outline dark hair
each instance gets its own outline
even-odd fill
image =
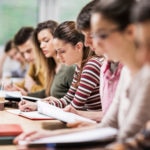
[[[32,32],[33,34],[34,28],[32,27],[23,27],[15,34],[14,39],[14,44],[17,46],[24,44],[31,36],[32,38]]]
[[[91,14],[94,7],[97,3],[99,0],[93,0],[91,1],[83,7],[79,14],[77,18],[77,22],[76,20],[77,24],[77,29],[80,30],[86,30],[90,29],[90,24]]]
[[[130,18],[131,11],[136,1],[134,0],[102,0],[97,4],[99,5],[96,5],[93,12],[95,13],[99,13],[102,14],[103,17],[110,20],[111,21],[117,24],[120,30],[123,30],[131,23]]]
[[[78,75],[78,79],[77,84],[76,82],[74,86],[77,87],[80,80],[81,73],[83,68],[85,64],[91,56],[95,55],[95,53],[91,51],[89,47],[85,47],[84,44],[84,35],[76,29],[76,25],[74,21],[66,21],[62,23],[57,27],[57,28],[54,33],[54,38],[57,38],[67,43],[69,43],[73,45],[74,47],[78,42],[82,42],[83,44],[83,49],[82,62],[80,70],[80,73]]]
[[[57,28],[54,33],[54,38],[57,38],[73,45],[75,45],[79,42],[84,42],[84,35],[79,32],[76,28],[75,26],[75,22],[73,21],[66,21],[62,23],[61,23]]]
[[[62,23],[56,28],[56,29],[54,33],[54,38],[57,38],[73,45],[74,47],[78,42],[82,42],[84,47],[83,50],[83,55],[82,60],[86,59],[90,53],[91,52],[89,48],[84,46],[84,35],[81,33],[76,29],[76,25],[74,21],[66,21]]]
[[[132,12],[131,19],[133,22],[143,22],[150,21],[150,0],[141,0],[138,2],[137,3],[133,8]]]
[[[45,57],[42,51],[41,52],[40,44],[38,40],[38,33],[43,30],[46,29],[48,29],[51,34],[53,35],[56,28],[57,28],[58,24],[58,23],[52,20],[47,20],[49,21],[42,22],[38,24],[34,31],[33,36],[33,40],[36,47],[36,53],[38,56],[41,62],[39,63],[42,64],[43,64],[45,68],[46,74],[46,95],[49,96],[50,96],[50,89],[55,75],[56,63],[54,59],[52,58],[45,58]]]
[[[10,40],[5,44],[4,51],[6,53],[7,53],[12,49],[13,45],[13,41],[11,40]]]

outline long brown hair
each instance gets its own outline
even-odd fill
[[[57,28],[54,33],[54,38],[57,38],[67,43],[69,43],[73,45],[74,47],[78,42],[82,42],[83,44],[83,50],[82,61],[79,74],[78,73],[78,78],[76,83],[72,86],[77,87],[80,81],[80,77],[81,77],[82,70],[85,64],[89,59],[91,57],[96,54],[92,51],[91,51],[89,47],[85,47],[84,42],[84,36],[81,32],[76,29],[76,25],[74,21],[66,21],[62,23],[57,27]]]
[[[46,29],[48,29],[51,34],[53,35],[56,28],[57,28],[58,24],[58,23],[52,20],[48,20],[50,21],[46,21],[38,24],[33,34],[33,39],[36,46],[36,53],[39,58],[40,59],[36,59],[40,61],[39,62],[40,67],[42,67],[45,72],[46,80],[45,79],[46,85],[46,95],[49,96],[50,96],[50,90],[55,74],[55,70],[57,66],[55,61],[54,58],[50,57],[52,58],[45,58],[45,57],[42,51],[41,52],[40,44],[37,37],[38,37],[38,33],[43,30]]]

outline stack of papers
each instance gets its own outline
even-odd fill
[[[84,121],[92,123],[96,123],[97,122],[92,120],[78,115],[70,112],[67,112],[63,111],[63,109],[57,107],[46,103],[41,101],[37,101],[38,108],[38,112],[40,113],[48,116],[59,120],[67,123],[71,122],[80,121]]]
[[[21,145],[25,145],[40,144],[60,144],[60,143],[64,145],[67,144],[71,143],[74,144],[79,144],[91,142],[104,142],[109,141],[115,139],[115,138],[117,134],[117,129],[108,127],[106,128],[97,128],[84,131],[81,131],[73,133],[66,134],[54,136],[45,138],[41,138],[37,140],[29,142],[25,141],[19,141],[20,146]]]

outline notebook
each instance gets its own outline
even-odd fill
[[[41,101],[37,101],[38,108],[38,112],[40,112],[40,113],[48,116],[59,120],[67,123],[71,122],[80,121],[84,121],[92,123],[96,123],[96,121],[94,121],[85,117],[80,116],[76,114],[69,112],[62,111],[64,110],[62,109],[57,107],[46,103]]]
[[[18,109],[9,109],[11,110],[6,110],[7,112],[17,115],[27,118],[33,120],[52,120],[53,118],[39,113],[38,111],[24,112],[23,112]]]
[[[83,143],[87,144],[91,143],[97,143],[102,142],[111,141],[116,138],[117,133],[117,129],[109,127],[105,128],[96,128],[84,131],[82,131],[66,134],[58,135],[50,137],[42,138],[30,142],[26,141],[19,141],[19,145],[34,145],[47,144],[56,146],[60,145],[64,146],[77,145],[83,145]]]
[[[0,145],[12,144],[13,143],[13,139],[18,135],[22,133],[23,131],[20,125],[18,124],[0,124]]]
[[[0,136],[16,136],[23,132],[23,131],[20,125],[18,124],[0,124]]]

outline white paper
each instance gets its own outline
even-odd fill
[[[19,141],[20,146],[21,145],[32,144],[40,144],[57,143],[70,143],[85,142],[104,141],[112,139],[116,137],[117,133],[117,129],[108,127],[106,128],[100,128],[92,129],[84,131],[83,131],[72,133],[60,135],[55,136],[46,138],[41,138],[41,139],[30,142],[23,141]]]
[[[14,114],[17,115],[23,116],[30,119],[36,119],[34,120],[38,119],[36,120],[41,119],[53,119],[51,117],[41,114],[37,111],[25,112],[23,112],[18,109],[9,109],[11,110],[6,110],[6,111]]]
[[[67,112],[63,111],[63,109],[56,107],[41,101],[39,101],[37,102],[38,108],[38,112],[41,112],[39,113],[44,114],[53,118],[55,118],[64,122],[70,123],[68,122],[74,122],[78,120],[81,121],[85,121],[93,123],[97,123],[96,122],[90,119],[83,117],[80,116],[76,114],[69,112]]]
[[[8,95],[14,97],[19,98],[23,95],[21,95],[21,92],[17,91],[6,91],[2,90],[1,92],[0,90],[0,96],[2,97],[6,97]]]

